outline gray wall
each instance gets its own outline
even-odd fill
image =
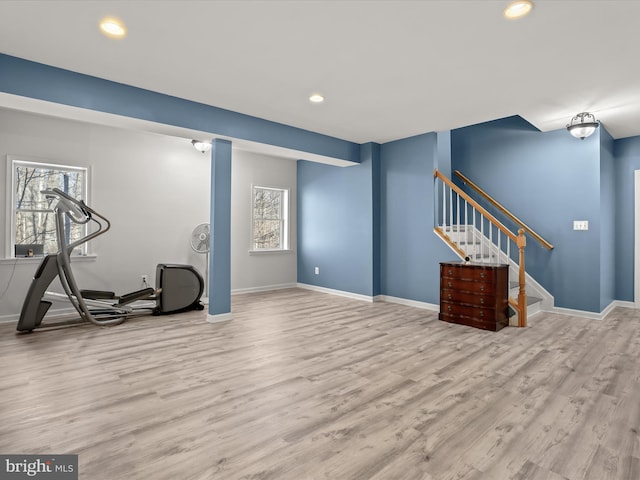
[[[111,231],[91,242],[88,253],[97,255],[95,259],[76,262],[74,271],[81,288],[105,289],[123,293],[140,288],[140,275],[146,274],[155,282],[155,267],[158,262],[189,263],[204,271],[204,257],[194,253],[189,245],[190,232],[197,223],[207,222],[209,217],[209,158],[194,150],[188,140],[89,124],[9,110],[0,110],[0,159],[5,165],[7,154],[53,163],[89,167],[91,197],[86,200],[95,210],[105,215],[112,223]],[[0,267],[0,294],[7,289],[0,301],[0,319],[12,319],[18,314],[30,280],[38,265],[38,260],[1,260]],[[6,197],[2,195],[0,202],[3,232],[0,236],[0,252],[5,253],[8,227]],[[7,167],[0,169],[0,185],[6,186]]]
[[[296,255],[297,248],[296,195],[296,161],[284,159],[234,149],[232,163],[232,180],[231,267],[231,285],[232,293],[296,285],[297,276]],[[289,213],[290,223],[289,252],[250,253],[252,185],[285,188],[289,189]]]

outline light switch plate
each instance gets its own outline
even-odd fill
[[[589,222],[585,220],[580,220],[578,221],[573,221],[573,230],[581,230],[586,231],[584,230],[589,230]]]

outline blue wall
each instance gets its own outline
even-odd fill
[[[600,176],[600,130],[586,140],[578,140],[570,136],[564,129],[545,133],[540,132],[519,116],[503,119],[452,131],[452,169],[458,169],[510,210],[555,247],[553,251],[548,251],[529,238],[526,253],[526,269],[533,277],[555,296],[555,306],[595,312],[601,312],[600,268],[601,239]],[[573,231],[573,220],[589,220],[589,231]]]
[[[640,169],[640,137],[632,137],[614,141],[615,175],[615,205],[616,211],[615,234],[615,255],[616,299],[626,301],[634,301],[634,171]]]
[[[600,136],[600,306],[599,311],[604,310],[615,298],[615,226],[615,175],[614,142],[610,134],[603,127],[598,129]]]
[[[374,250],[374,230],[379,228],[379,220],[374,219],[374,195],[378,194],[373,181],[379,174],[379,146],[372,144],[363,145],[359,166],[339,167],[304,161],[297,162],[297,204],[298,282],[306,284],[369,296],[373,296],[378,284],[374,276],[380,254]],[[314,272],[316,266],[321,270],[317,276]]]
[[[435,304],[439,304],[439,262],[457,258],[433,232],[434,196],[433,192],[434,184],[433,172],[438,154],[436,133],[430,133],[381,145],[369,144],[361,146],[361,165],[344,168],[321,165],[304,161],[298,161],[298,282],[369,296],[384,295]],[[443,162],[449,163],[448,149],[444,149]],[[316,266],[320,267],[320,275],[313,274]]]
[[[381,290],[384,295],[435,304],[439,304],[439,262],[458,259],[454,253],[433,233],[434,225],[434,170],[439,154],[436,132],[387,143],[382,145],[381,156]]]
[[[576,140],[563,129],[543,134],[518,116],[451,131],[451,150],[446,147],[447,135],[431,133],[383,144],[372,149],[370,144],[361,148],[361,165],[344,169],[299,162],[299,281],[366,295],[384,295],[435,304],[439,302],[439,262],[457,258],[433,233],[434,199],[433,169],[459,169],[554,245],[550,252],[529,238],[526,253],[526,268],[555,298],[556,306],[599,313],[616,300],[633,301],[633,205],[633,171],[640,168],[640,137],[614,141],[604,127],[585,140]],[[589,220],[589,231],[573,231],[573,220]],[[313,276],[313,268],[321,265],[321,276]],[[379,146],[379,169],[373,159]],[[329,271],[323,270],[322,264],[330,265]]]

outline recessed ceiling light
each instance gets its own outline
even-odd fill
[[[530,13],[533,8],[533,2],[530,0],[514,0],[508,4],[503,13],[506,18],[511,19],[516,19],[525,16]]]
[[[309,97],[309,101],[313,103],[320,103],[324,102],[324,98],[322,95],[315,93],[317,94],[313,94]]]
[[[103,34],[109,37],[114,38],[122,38],[126,35],[127,31],[125,26],[119,19],[112,17],[108,17],[101,20],[100,24],[100,28]]]

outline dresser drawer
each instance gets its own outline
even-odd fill
[[[470,305],[441,301],[441,312],[446,314],[471,317],[479,319],[491,319],[495,318],[495,308]]]
[[[444,278],[455,278],[465,280],[479,281],[493,283],[495,276],[495,269],[483,267],[470,267],[466,265],[455,266],[447,265],[441,265],[441,276]]]
[[[445,289],[451,289],[468,292],[491,293],[495,290],[492,284],[478,281],[465,280],[454,278],[441,278],[441,288]]]
[[[442,289],[440,293],[441,301],[456,303],[461,303],[470,305],[492,307],[496,305],[496,296],[490,292],[485,294],[459,290],[449,289]]]

